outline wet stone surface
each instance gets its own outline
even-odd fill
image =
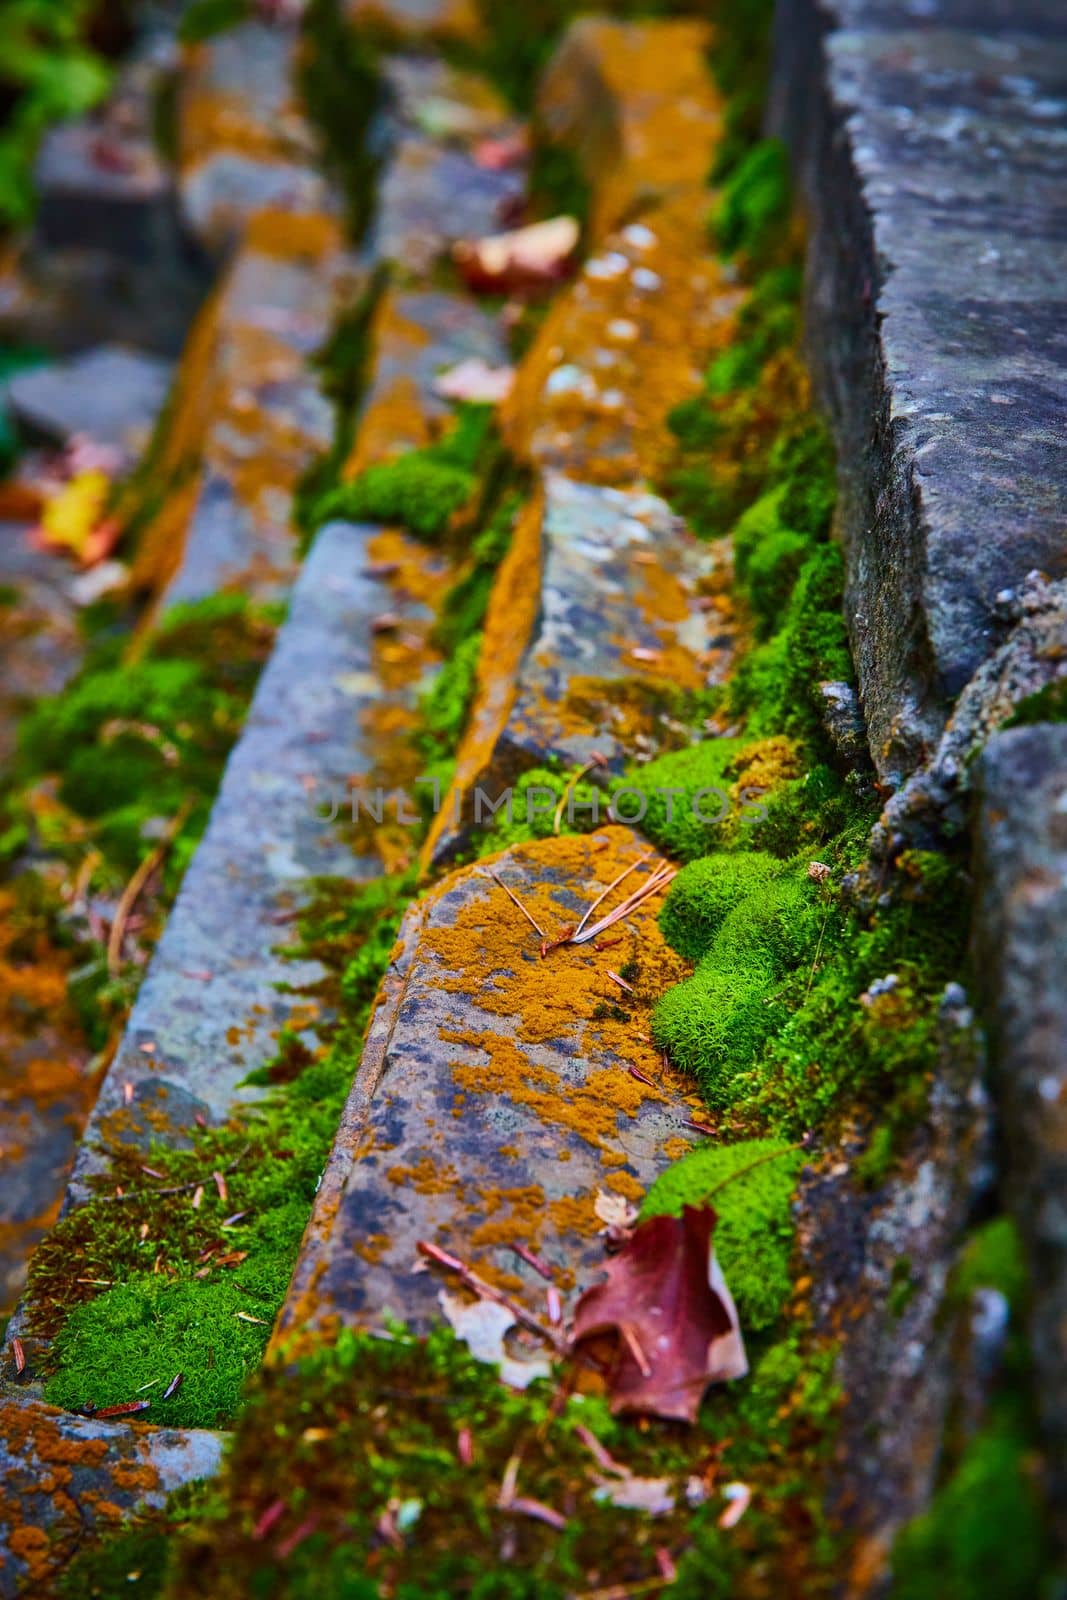
[[[167,1430],[98,1421],[70,1415],[33,1401],[10,1398],[0,1401],[0,1597],[52,1593],[50,1581],[95,1530],[106,1531],[137,1506],[161,1507],[171,1492],[190,1480],[212,1476],[221,1465],[222,1443],[220,1436],[203,1430]]]
[[[1050,1505],[1057,1510],[1061,1538],[1067,1533],[1067,994],[1063,980],[1064,929],[1067,925],[1067,725],[1040,724],[1004,731],[991,738],[979,763],[979,952],[990,987],[993,1050],[1007,1149],[1007,1190],[1029,1249],[1033,1288],[1032,1332],[1038,1402],[1050,1446]]]
[[[1051,0],[995,12],[980,0],[938,8],[937,19],[890,0],[837,0],[825,7],[794,0],[778,10],[779,45],[772,123],[790,141],[812,224],[808,318],[814,371],[834,417],[843,465],[840,516],[848,560],[848,612],[875,763],[893,781],[912,770],[937,740],[954,698],[1008,631],[997,598],[1036,568],[1057,579],[1067,573],[1063,302],[1067,247],[1062,201],[1064,87],[1067,71],[1061,7]],[[830,92],[813,103],[809,85],[825,79]]]
[[[243,1078],[275,1053],[280,1028],[299,1028],[316,1020],[316,1006],[276,986],[300,987],[321,974],[313,964],[282,958],[276,947],[292,942],[293,918],[316,876],[374,874],[375,862],[362,862],[322,812],[372,759],[361,742],[360,721],[367,708],[389,698],[371,668],[371,618],[390,610],[405,619],[405,598],[367,574],[375,531],[336,522],[321,530],[294,591],[291,609],[256,691],[245,728],[230,758],[205,836],[192,861],[138,996],[121,1045],[104,1081],[75,1169],[70,1192],[75,1201],[86,1198],[85,1179],[102,1166],[101,1139],[144,1141],[153,1136],[183,1139],[198,1113],[211,1121],[226,1117]],[[417,623],[423,608],[408,600],[406,617]],[[396,691],[400,701],[413,692],[409,685]]]
[[[233,585],[258,598],[274,598],[286,593],[296,572],[297,554],[291,499],[303,473],[333,441],[334,415],[310,359],[324,344],[342,308],[354,300],[361,282],[333,224],[326,218],[306,219],[294,229],[286,217],[267,212],[256,218],[217,296],[191,338],[179,376],[161,472],[173,474],[172,487],[140,542],[134,570],[135,584],[163,593],[164,603],[197,599]],[[149,486],[150,499],[160,486],[155,479]]]
[[[510,1247],[520,1244],[544,1259],[565,1299],[592,1281],[605,1260],[596,1192],[635,1201],[666,1163],[690,1148],[696,1101],[664,1066],[646,1034],[648,1008],[663,986],[686,970],[659,935],[654,897],[610,933],[622,942],[608,951],[592,943],[540,953],[540,937],[491,877],[491,869],[519,898],[550,937],[558,937],[626,867],[635,867],[611,905],[646,879],[658,862],[637,837],[622,827],[520,846],[447,878],[410,910],[370,1028],[362,1062],[320,1191],[282,1324],[282,1334],[333,1325],[379,1326],[388,1312],[421,1327],[440,1317],[440,1277],[416,1269],[418,1239],[451,1251],[499,1286],[543,1297],[546,1281]],[[625,993],[607,974],[636,962],[632,994]]]
[[[679,720],[680,696],[721,680],[730,660],[733,638],[722,553],[694,540],[662,500],[647,493],[584,485],[548,472],[543,497],[521,520],[491,600],[477,697],[458,759],[452,794],[439,815],[427,849],[434,860],[446,859],[475,818],[473,792],[481,784],[493,800],[525,769],[555,759],[571,767],[601,756],[607,769],[617,773],[629,761],[690,739]]]

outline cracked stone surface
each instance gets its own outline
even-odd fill
[[[668,1161],[689,1149],[698,1099],[663,1063],[642,1032],[649,1007],[663,983],[687,968],[661,941],[653,898],[611,932],[623,945],[608,952],[588,943],[540,954],[540,939],[487,870],[505,882],[552,937],[575,925],[597,894],[628,866],[634,869],[616,899],[647,878],[659,861],[630,830],[614,826],[584,837],[550,839],[515,848],[445,879],[409,911],[368,1035],[364,1055],[320,1191],[281,1326],[283,1335],[336,1324],[378,1326],[387,1311],[423,1328],[439,1317],[440,1278],[416,1269],[418,1239],[446,1248],[501,1286],[544,1295],[544,1279],[510,1248],[520,1243],[549,1262],[566,1300],[592,1280],[605,1259],[595,1203],[598,1190],[633,1200]],[[632,959],[639,968],[630,997],[607,974]]]

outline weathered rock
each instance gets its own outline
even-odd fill
[[[178,106],[180,191],[184,213],[195,234],[214,252],[236,242],[248,218],[264,208],[297,216],[322,214],[336,208],[330,186],[315,165],[315,141],[296,96],[295,80],[298,39],[294,30],[251,21],[226,30],[187,52]]]
[[[1067,947],[1067,724],[1039,724],[994,734],[978,762],[978,877],[977,953],[986,986],[994,1070],[1007,1156],[1006,1187],[1029,1257],[1033,1290],[1032,1329],[1036,1397],[1049,1444],[1049,1504],[1058,1520],[1060,1539],[1067,1545],[1067,988],[1064,984],[1064,960]]]
[[[296,544],[292,521],[292,497],[304,471],[333,441],[334,413],[308,360],[324,344],[343,308],[354,303],[363,279],[344,247],[339,230],[331,219],[264,212],[249,221],[243,246],[190,336],[149,474],[135,489],[153,510],[139,537],[133,584],[163,597],[165,603],[200,598],[231,584],[259,597],[276,597],[288,591],[296,570]],[[139,507],[133,499],[126,509],[132,515]]]
[[[157,356],[119,346],[104,345],[54,365],[36,367],[13,377],[6,386],[6,400],[21,425],[60,444],[73,434],[84,433],[99,442],[114,445],[132,459],[146,439],[164,403],[173,373],[171,364]]]
[[[548,472],[542,490],[523,510],[491,597],[474,706],[457,761],[452,793],[438,816],[427,843],[427,859],[447,860],[473,824],[479,787],[493,804],[522,770],[552,760],[581,765],[599,754],[606,770],[618,772],[628,760],[689,740],[678,718],[681,696],[721,679],[733,642],[723,554],[691,538],[663,501],[647,493],[584,485]]]
[[[454,406],[434,392],[434,380],[442,372],[466,359],[479,358],[491,366],[507,363],[507,348],[499,321],[469,299],[438,290],[399,290],[389,287],[381,294],[372,319],[366,390],[354,444],[343,470],[343,478],[350,479],[370,464],[429,443],[435,428],[454,413]]]
[[[113,92],[103,106],[83,118],[58,123],[44,134],[33,174],[37,203],[34,227],[0,278],[0,337],[40,344],[64,352],[115,339],[174,356],[206,287],[205,264],[182,225],[173,175],[157,150],[155,118],[161,91],[174,67],[173,21],[153,7],[138,8],[139,37],[129,59],[119,70]]]
[[[591,836],[550,839],[516,848],[446,879],[410,910],[371,1025],[360,1067],[320,1191],[281,1324],[282,1337],[336,1324],[378,1327],[389,1312],[421,1328],[440,1317],[438,1275],[416,1269],[419,1239],[456,1254],[495,1283],[541,1300],[545,1282],[511,1247],[521,1245],[544,1258],[566,1298],[593,1279],[603,1260],[596,1192],[636,1199],[666,1162],[684,1152],[693,1136],[686,1126],[697,1102],[663,1065],[643,1030],[649,1004],[685,967],[665,946],[657,926],[655,897],[611,931],[623,946],[609,954],[590,944],[555,949],[542,958],[539,936],[488,872],[495,872],[552,938],[561,934],[626,867],[633,869],[604,910],[646,879],[658,862],[628,829],[610,828]],[[610,970],[633,960],[639,969],[631,996],[611,980]]]
[[[507,438],[517,455],[581,481],[631,487],[638,482],[661,482],[674,448],[666,417],[675,405],[699,391],[707,363],[729,340],[740,293],[725,281],[722,265],[709,254],[703,211],[691,198],[662,205],[606,239],[601,249],[587,259],[579,279],[554,303],[522,365],[502,417]]]
[[[1011,633],[964,689],[931,760],[918,770],[888,802],[872,837],[872,856],[882,862],[909,844],[926,847],[965,828],[970,815],[974,761],[991,735],[1007,721],[1022,700],[1067,677],[1067,580],[1052,584],[1032,573],[1017,593],[1003,598],[1004,611],[1015,623]]]
[[[540,81],[537,116],[548,139],[574,147],[592,190],[589,233],[598,244],[610,230],[658,202],[686,194],[697,217],[707,213],[707,179],[722,128],[722,105],[707,68],[711,33],[704,23],[679,19],[627,24],[597,17],[582,17],[571,26]]]
[[[51,1593],[54,1578],[92,1533],[106,1533],[138,1506],[160,1508],[170,1493],[186,1482],[215,1475],[222,1461],[222,1436],[203,1430],[169,1430],[76,1417],[33,1401],[8,1398],[0,1403],[0,1595],[6,1600],[22,1595]]]
[[[0,764],[6,764],[14,752],[17,720],[32,700],[60,690],[80,664],[84,648],[67,585],[68,570],[61,558],[30,546],[28,525],[4,522],[0,524],[0,585],[6,597],[0,602]]]
[[[958,985],[949,985],[941,1003],[941,1059],[923,1122],[911,1137],[891,1177],[874,1191],[860,1187],[849,1171],[859,1144],[845,1145],[842,1161],[804,1174],[797,1198],[798,1232],[817,1328],[839,1341],[837,1373],[845,1397],[836,1458],[830,1481],[833,1508],[855,1536],[848,1573],[840,1573],[843,1591],[855,1596],[887,1593],[887,1565],[895,1535],[901,1526],[928,1507],[936,1482],[947,1420],[958,1394],[975,1376],[962,1368],[953,1317],[946,1315],[945,1290],[968,1226],[992,1182],[990,1111],[983,1081],[983,1052],[966,995]]]
[[[1065,56],[1059,6],[1051,0],[993,10],[981,0],[962,0],[923,17],[901,0],[792,0],[778,8],[771,127],[789,141],[809,223],[807,325],[813,370],[837,432],[841,473],[839,519],[847,560],[847,611],[876,767],[889,782],[908,775],[934,747],[955,697],[1008,631],[997,597],[1036,567],[1057,578],[1067,572],[1067,499],[1062,401],[1067,350],[1056,323],[1067,258],[1059,183],[1065,145],[1059,124]]]

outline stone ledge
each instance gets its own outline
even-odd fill
[[[1067,276],[1067,242],[1052,183],[1063,153],[1049,110],[1061,92],[1067,49],[1056,36],[1057,7],[1048,0],[1015,11],[962,0],[939,10],[935,26],[890,0],[790,0],[778,8],[771,128],[789,142],[811,230],[806,294],[812,366],[837,432],[842,478],[839,518],[848,567],[848,614],[875,764],[884,779],[896,783],[924,760],[941,732],[953,700],[1005,635],[996,597],[1037,567],[1057,578],[1067,572],[1067,500],[1062,421],[1056,422],[1067,350],[1054,331],[1059,287]]]

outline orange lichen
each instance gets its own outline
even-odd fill
[[[345,0],[345,12],[348,19],[387,45],[450,43],[470,46],[481,41],[483,28],[476,0]]]
[[[688,20],[660,20],[642,25],[586,16],[573,26],[541,82],[537,113],[543,129],[554,141],[572,146],[593,189],[589,230],[596,242],[628,216],[658,200],[684,193],[699,216],[707,206],[707,179],[722,129],[723,103],[706,66],[711,34],[706,24]]]
[[[667,203],[643,217],[640,224],[608,239],[604,253],[589,260],[580,279],[554,304],[524,360],[500,417],[505,439],[516,454],[584,481],[619,486],[661,481],[674,447],[666,416],[674,406],[699,391],[707,363],[732,338],[740,296],[708,249],[703,213],[691,196]]]

